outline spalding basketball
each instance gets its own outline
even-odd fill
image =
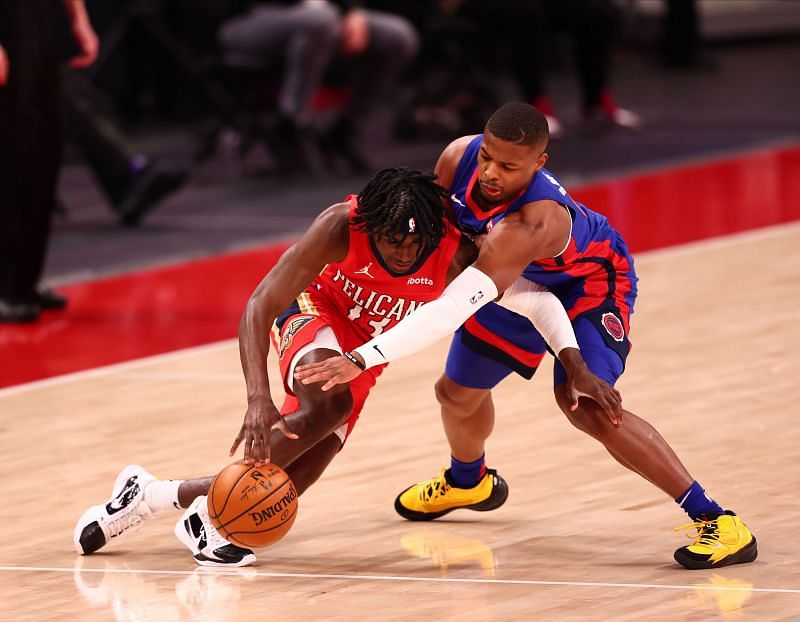
[[[208,509],[211,522],[224,538],[237,545],[252,548],[265,547],[279,540],[289,531],[296,517],[298,506],[298,496],[293,483],[285,471],[271,463],[258,467],[236,462],[224,468],[215,478],[208,493]]]

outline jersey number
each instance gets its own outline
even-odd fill
[[[384,330],[386,326],[390,323],[391,319],[387,317],[385,317],[379,320],[371,320],[367,323],[373,328],[370,332],[370,337],[375,337],[381,334]],[[360,318],[363,310],[363,307],[359,305],[354,305],[350,310],[348,314],[348,320],[354,322]]]

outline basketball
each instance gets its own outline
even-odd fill
[[[282,538],[290,529],[296,517],[298,506],[297,492],[292,481],[284,470],[271,463],[258,467],[236,462],[224,468],[215,478],[208,493],[208,509],[211,522],[224,538],[237,545],[250,548],[258,548],[270,545]]]

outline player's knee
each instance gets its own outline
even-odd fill
[[[446,376],[442,376],[435,384],[434,391],[435,389],[435,396],[438,403],[443,406],[453,405],[454,399],[454,393],[451,387],[452,383]]]
[[[604,411],[600,408],[598,404],[592,400],[587,398],[580,398],[578,408],[574,411],[571,410],[572,403],[565,392],[556,391],[556,398],[558,405],[573,426],[587,434],[595,438],[600,438],[606,434],[609,430],[613,429],[613,425]]]
[[[339,426],[351,416],[353,408],[353,400],[349,385],[337,385],[324,393],[318,386],[304,390],[298,396],[305,411],[313,413],[314,420],[326,429],[332,426]]]
[[[337,387],[329,391],[333,393],[328,400],[328,408],[331,413],[331,419],[335,421],[336,428],[349,419],[352,413],[354,404],[351,392],[347,386]],[[341,389],[336,392],[335,389]]]
[[[477,407],[485,396],[477,391],[460,386],[454,382],[444,374],[435,384],[435,394],[438,402],[442,408],[459,412],[472,413]]]

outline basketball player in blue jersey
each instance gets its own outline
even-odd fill
[[[519,102],[504,105],[491,116],[482,135],[458,138],[445,149],[436,166],[439,182],[449,190],[451,204],[461,225],[484,237],[477,260],[447,287],[440,298],[432,301],[388,331],[343,356],[296,368],[295,376],[305,382],[327,381],[323,389],[351,380],[363,370],[418,351],[455,330],[444,373],[435,386],[445,430],[451,449],[451,467],[438,476],[409,487],[395,499],[396,512],[408,520],[433,520],[457,508],[492,510],[505,502],[507,486],[497,472],[486,470],[484,446],[495,421],[490,389],[514,371],[530,379],[547,349],[544,340],[526,317],[532,297],[546,287],[561,300],[570,317],[581,353],[591,371],[612,386],[622,374],[629,349],[629,321],[637,291],[633,261],[623,240],[603,216],[574,201],[557,179],[543,167],[547,160],[548,127],[544,116],[532,106]],[[669,494],[688,514],[696,531],[693,544],[679,548],[673,557],[689,569],[713,568],[752,561],[758,556],[755,537],[736,514],[717,505],[687,471],[669,445],[649,423],[625,409],[618,414],[602,410],[595,401],[582,396],[577,402],[567,394],[564,366],[557,359],[554,371],[555,401],[574,426],[601,442],[617,461]],[[500,292],[502,307],[494,302]]]

